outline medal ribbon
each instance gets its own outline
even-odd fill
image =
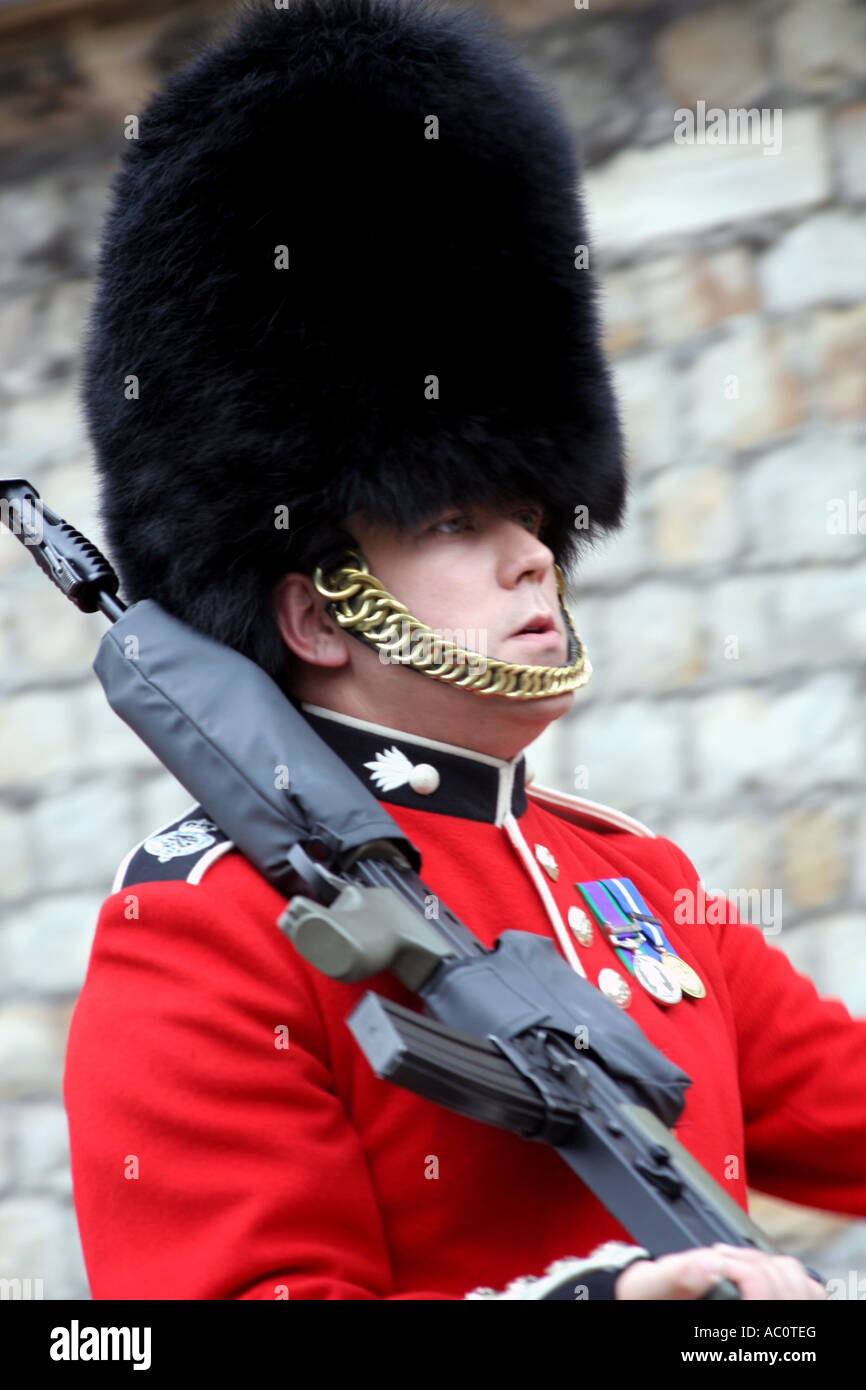
[[[661,990],[661,977],[646,974],[642,963],[652,961],[661,969],[669,985],[676,989],[678,1000],[684,993],[695,999],[705,997],[706,989],[699,976],[672,946],[659,919],[652,914],[633,881],[627,878],[613,878],[575,884],[625,966],[656,999],[666,1005],[676,1002]],[[634,963],[640,962],[640,974]]]
[[[630,973],[634,975],[633,953],[645,943],[641,931],[632,924],[617,902],[600,882],[591,881],[575,884],[587,903],[593,915],[606,934],[621,961]]]
[[[599,881],[632,923],[639,927],[644,936],[648,949],[658,956],[662,965],[680,986],[684,993],[695,999],[703,998],[706,994],[706,987],[698,974],[670,943],[659,920],[650,912],[639,891],[631,880],[626,878],[619,878]]]
[[[635,924],[644,937],[650,953],[660,960],[662,950],[675,957],[679,954],[672,947],[662,928],[660,921],[651,912],[633,882],[627,878],[600,880],[600,882],[626,917]]]

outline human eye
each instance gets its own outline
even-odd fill
[[[533,530],[537,535],[542,525],[544,518],[543,510],[540,506],[532,505],[528,505],[517,509],[514,515],[524,519],[528,522],[528,528]]]
[[[461,534],[461,529],[450,529],[453,527],[463,528],[469,522],[469,518],[463,513],[456,513],[442,518],[431,526],[430,530],[443,532],[446,534]]]

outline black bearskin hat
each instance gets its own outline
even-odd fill
[[[567,573],[581,543],[622,522],[626,485],[616,407],[600,345],[572,139],[551,95],[488,16],[423,0],[289,0],[284,8],[246,1],[228,28],[150,98],[113,178],[83,363],[83,402],[102,485],[102,518],[127,601],[148,597],[207,634],[242,651],[281,681],[285,652],[273,615],[271,593],[278,576],[335,556],[341,521],[359,510],[410,527],[450,504],[532,497],[547,507],[544,538]],[[575,523],[577,507],[588,508],[588,530]]]

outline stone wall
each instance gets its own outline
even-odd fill
[[[864,430],[866,406],[866,53],[862,9],[841,0],[696,5],[500,0],[495,8],[565,101],[584,152],[593,259],[604,285],[606,327],[627,429],[633,477],[628,529],[587,559],[571,605],[596,671],[572,712],[529,750],[538,780],[625,808],[682,845],[710,887],[781,889],[785,913],[773,941],[826,992],[866,1015],[866,817],[862,795],[866,568]],[[13,539],[0,539],[0,1277],[42,1277],[47,1298],[88,1297],[71,1202],[61,1078],[67,1023],[83,977],[98,908],[128,847],[188,805],[189,799],[108,709],[89,667],[105,621],[78,615],[49,585]],[[123,119],[231,6],[54,4],[31,0],[0,15],[0,436],[6,473],[29,476],[50,503],[101,544],[89,452],[76,395],[97,240]],[[829,1277],[866,1277],[866,1226],[755,1200],[755,1214]],[[781,111],[779,151],[748,142],[678,144],[676,110],[706,108]]]
[[[650,5],[595,5],[523,36],[567,99],[587,160],[586,198],[604,290],[607,331],[626,423],[633,473],[630,525],[585,564],[572,607],[596,670],[568,719],[549,730],[531,751],[538,779],[627,809],[686,850],[708,886],[730,893],[759,888],[781,890],[781,921],[750,917],[827,994],[866,1015],[866,820],[863,797],[866,612],[866,39],[863,9],[843,3],[710,4],[661,13]],[[793,1251],[806,1251],[829,1278],[856,1268],[866,1298],[866,1228],[756,1198],[752,1212]],[[764,108],[766,141],[679,144],[680,109]],[[772,150],[773,112],[780,146]]]

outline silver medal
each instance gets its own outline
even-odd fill
[[[673,1005],[682,1000],[682,988],[661,963],[647,953],[639,951],[633,957],[634,974],[644,988],[659,1002],[665,1005]]]

